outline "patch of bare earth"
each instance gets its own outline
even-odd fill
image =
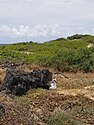
[[[94,101],[94,90],[91,89],[94,89],[94,86],[88,86],[86,87],[85,87],[81,89],[70,89],[66,90],[68,89],[60,90],[58,89],[57,93],[66,95],[70,95],[75,96],[79,94],[89,98],[90,99]],[[90,90],[86,88],[90,87]]]
[[[94,73],[85,73],[87,74],[83,73],[66,73],[62,74],[58,74],[54,75],[54,78],[56,78],[58,83],[57,93],[66,95],[70,95],[75,96],[79,94],[89,98],[90,99],[94,101]]]
[[[47,120],[49,119],[53,112],[54,112],[59,109],[68,112],[77,112],[76,116],[74,116],[78,119],[82,119],[84,121],[84,125],[94,125],[94,73],[90,73],[86,74],[82,73],[63,73],[65,74],[59,73],[55,73],[52,77],[57,79],[57,89],[55,90],[46,90],[40,89],[32,90],[27,93],[27,95],[20,97],[16,97],[13,99],[2,93],[0,93],[0,104],[2,104],[4,106],[5,110],[5,115],[4,113],[2,117],[0,117],[0,125],[47,125]],[[33,66],[27,65],[29,66],[24,65],[23,66],[19,66],[19,69],[22,69],[26,71],[30,71],[34,68],[38,68],[38,67],[34,65]],[[5,70],[0,70],[0,76],[1,82],[3,79],[5,74]]]
[[[0,84],[1,84],[4,78],[6,73],[6,69],[4,69],[0,68]]]

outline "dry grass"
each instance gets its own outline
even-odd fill
[[[94,85],[94,73],[86,73],[88,74],[84,73],[64,73],[60,75],[58,75],[58,74],[53,77],[56,78],[58,83],[58,85],[57,83],[58,87],[62,88],[63,89],[75,89],[82,88],[87,86]]]
[[[6,73],[6,69],[4,69],[0,68],[0,84],[2,82],[4,78]]]

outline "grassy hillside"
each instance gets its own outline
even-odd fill
[[[2,63],[6,61],[10,61],[18,63],[22,63],[21,62],[29,64],[35,64],[47,67],[50,67],[63,72],[66,71],[72,71],[76,72],[77,71],[92,72],[94,68],[94,46],[93,48],[94,42],[94,36],[84,35],[76,35],[72,36],[67,38],[68,39],[63,38],[43,43],[35,43],[31,41],[29,42],[13,44],[14,45],[0,46],[0,63]],[[92,45],[92,47],[88,48],[88,45]]]

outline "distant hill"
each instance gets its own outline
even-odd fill
[[[8,44],[0,44],[0,46],[6,46],[10,44]]]
[[[46,42],[42,43],[36,43],[31,41],[29,42],[23,42],[15,44],[10,45],[6,45],[2,47],[2,45],[1,44],[0,51],[0,57],[1,63],[5,62],[6,61],[10,61],[18,63],[23,63],[40,65],[46,67],[50,67],[55,69],[59,71],[65,72],[70,71],[74,72],[81,71],[88,72],[92,72],[94,68],[94,36],[86,35],[81,35],[75,34],[77,35],[70,36],[66,38],[60,38]]]

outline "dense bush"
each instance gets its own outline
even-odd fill
[[[92,72],[94,68],[94,55],[93,57],[94,53],[94,49],[92,48],[93,49],[89,49],[85,48],[87,49],[70,50],[65,49],[67,50],[60,50],[57,52],[53,54],[55,55],[51,56],[43,61],[43,60],[44,59],[40,60],[44,62],[42,63],[46,65],[44,66],[52,67],[58,70],[63,72],[66,71],[73,71],[75,72],[80,70],[81,72],[81,70],[85,72]]]
[[[2,63],[5,61],[9,60],[15,62],[22,62],[26,63],[35,64],[47,67],[51,67],[59,71],[63,71],[61,72],[67,71],[78,72],[76,71],[92,72],[94,68],[94,47],[88,48],[87,47],[88,44],[92,42],[93,45],[94,38],[93,36],[85,35],[75,35],[71,37],[74,38],[72,39],[77,38],[77,37],[81,39],[70,40],[61,38],[61,39],[54,40],[50,42],[40,43],[35,43],[31,42],[15,44],[11,45],[3,46],[0,47],[0,63]],[[25,53],[27,52],[31,52],[29,54]]]
[[[91,35],[83,35],[78,34],[71,36],[67,37],[67,39],[73,40],[74,39],[79,39],[90,36]]]

